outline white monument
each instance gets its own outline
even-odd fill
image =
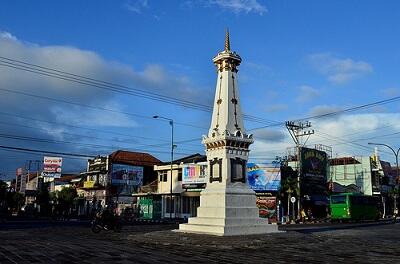
[[[202,143],[206,146],[209,181],[206,188],[201,193],[200,206],[197,210],[197,217],[189,218],[188,223],[179,225],[179,232],[201,233],[224,236],[258,234],[278,232],[277,225],[268,224],[267,219],[259,218],[259,211],[256,205],[256,196],[254,191],[249,188],[246,182],[247,169],[246,165],[249,153],[249,145],[253,143],[252,135],[246,133],[243,125],[237,78],[238,67],[241,62],[241,57],[236,53],[230,50],[229,32],[226,31],[225,50],[219,53],[213,60],[218,73],[212,120],[208,135],[203,137]]]

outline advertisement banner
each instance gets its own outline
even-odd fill
[[[207,162],[200,162],[202,163],[184,165],[182,169],[182,186],[184,189],[199,188],[205,188],[205,186],[208,180],[207,171]]]
[[[265,164],[247,163],[247,180],[249,187],[255,191],[277,191],[280,185],[281,177],[280,164]]]
[[[137,193],[138,189],[143,185],[143,167],[121,164],[113,164],[111,174],[111,184],[117,187],[117,195],[132,195],[133,193]]]
[[[45,156],[44,159],[43,165],[43,169],[42,176],[50,177],[59,178],[61,177],[62,165],[62,158],[60,157],[49,157]]]
[[[276,197],[269,197],[261,196],[257,196],[256,204],[259,209],[259,217],[262,218],[267,218],[272,221],[276,221]]]
[[[314,149],[304,148],[300,148],[301,173],[301,190],[302,194],[321,194],[327,191],[327,170],[328,160],[326,152]]]
[[[301,148],[301,158],[300,156],[301,163],[301,167],[302,175],[305,177],[326,177],[327,169],[327,163],[328,161],[326,152],[321,151],[314,149],[305,148]]]

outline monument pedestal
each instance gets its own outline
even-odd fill
[[[279,232],[277,225],[269,224],[267,219],[259,218],[259,210],[256,206],[256,197],[254,192],[244,183],[234,183],[227,185],[219,183],[211,183],[201,193],[200,202],[200,206],[197,211],[197,217],[189,218],[188,224],[179,224],[179,232],[199,233],[223,236],[244,235],[273,233]]]

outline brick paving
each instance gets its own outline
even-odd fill
[[[93,234],[88,226],[58,226],[24,229],[0,230],[0,263],[174,263],[185,263],[189,262],[202,263],[329,263],[400,263],[399,243],[400,239],[400,223],[346,229],[328,230],[316,232],[304,232],[300,229],[277,234],[250,236],[219,237],[171,232],[177,227],[173,225],[147,225],[125,226],[120,234],[110,231]]]

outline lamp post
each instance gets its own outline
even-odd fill
[[[396,175],[395,190],[398,184],[400,172],[399,174],[399,162],[398,158],[400,150],[400,147],[396,152],[393,148],[386,144],[380,143],[372,143],[370,142],[367,144],[372,145],[377,145],[384,146],[388,148],[394,153],[396,161]],[[395,193],[394,198],[394,213],[396,213],[397,209],[397,196]]]
[[[173,172],[173,160],[174,144],[174,124],[173,119],[168,118],[161,116],[156,115],[152,117],[156,119],[163,119],[168,121],[171,127],[171,152],[170,171],[170,211],[170,219],[172,219],[172,210],[173,206],[172,201],[172,190]]]

